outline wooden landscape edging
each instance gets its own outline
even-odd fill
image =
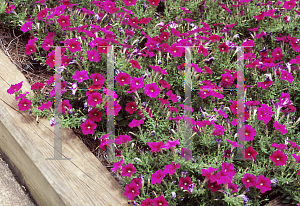
[[[32,93],[30,86],[23,74],[10,61],[4,53],[0,49],[0,148],[6,160],[20,180],[28,189],[36,204],[40,206],[90,206],[94,205],[101,206],[122,206],[128,205],[128,201],[124,194],[120,185],[101,163],[89,150],[77,136],[70,129],[63,129],[62,148],[62,156],[72,160],[45,160],[45,158],[54,158],[54,127],[50,127],[50,122],[46,119],[39,119],[39,123],[36,122],[34,117],[28,114],[28,111],[19,111],[17,103],[14,96],[7,93],[7,89],[13,84],[23,81],[22,91]]]

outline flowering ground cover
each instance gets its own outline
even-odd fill
[[[57,109],[64,114],[62,123],[64,127],[81,129],[83,135],[91,135],[100,141],[99,149],[106,151],[111,144],[115,149],[112,171],[123,176],[125,194],[133,205],[265,205],[273,197],[282,196],[285,203],[300,204],[300,144],[299,124],[300,120],[300,71],[299,25],[300,1],[259,1],[253,0],[215,1],[130,0],[104,1],[52,1],[40,0],[32,3],[29,10],[22,1],[7,1],[5,15],[0,14],[3,20],[20,26],[20,30],[31,35],[25,50],[26,54],[35,58],[51,71],[55,68],[55,46],[61,46],[61,59],[62,101]],[[56,124],[54,116],[55,80],[58,76],[53,75],[47,82],[32,85],[35,96],[31,97],[21,91],[22,82],[11,86],[6,92],[15,95],[20,110],[29,112],[40,117],[47,116],[52,126]],[[109,73],[108,54],[113,48],[114,90],[108,89]],[[191,68],[192,89],[189,108],[185,87],[188,67]],[[115,138],[111,139],[106,127],[108,115],[113,115],[115,122]],[[238,85],[244,82],[244,99],[237,98]],[[54,87],[46,96],[41,91],[46,85]],[[239,60],[244,63],[243,72],[237,70]],[[189,64],[186,47],[191,49]],[[192,133],[187,136],[186,131],[190,129]],[[236,55],[242,51],[242,58]],[[191,110],[191,118],[186,115]]]

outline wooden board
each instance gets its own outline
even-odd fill
[[[26,79],[20,71],[10,61],[0,49],[0,149],[8,162],[21,181],[21,183],[26,185],[31,195],[37,204],[41,206],[93,206],[110,206],[128,205],[128,201],[121,187],[101,163],[88,149],[76,135],[70,129],[63,129],[62,152],[63,156],[72,160],[45,160],[45,158],[54,158],[54,127],[51,127],[48,119],[39,119],[40,124],[36,122],[34,117],[28,114],[28,111],[19,111],[17,103],[13,95],[8,94],[7,91],[11,84],[16,84],[23,80],[22,92],[26,91],[31,92],[30,87]]]

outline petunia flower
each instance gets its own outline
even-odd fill
[[[179,182],[178,186],[181,190],[182,189],[188,190],[188,187],[192,184],[194,183],[192,182],[190,177],[188,176],[186,177],[181,177],[179,178]]]
[[[154,6],[158,6],[160,2],[160,0],[148,0],[149,4]]]
[[[77,39],[75,38],[71,39],[66,40],[67,45],[70,52],[73,53],[77,51],[81,51],[81,43],[75,40]]]
[[[289,132],[287,131],[289,130],[285,129],[285,125],[279,124],[276,120],[273,125],[273,127],[277,130],[278,130],[283,134],[285,134]]]
[[[31,90],[37,90],[44,87],[46,85],[43,83],[37,82],[31,86]]]
[[[96,93],[93,93],[89,95],[87,100],[87,104],[91,106],[96,107],[96,105],[102,103],[102,98],[100,93],[94,92]]]
[[[246,173],[242,179],[241,181],[242,181],[246,188],[253,187],[257,186],[256,185],[256,179],[257,179],[255,175],[252,175],[248,173]]]
[[[118,168],[119,169],[124,163],[123,158],[118,162],[116,162],[113,164],[113,168],[111,168],[112,173],[113,172],[116,172]]]
[[[173,175],[175,172],[176,174],[176,170],[179,169],[181,165],[179,164],[175,164],[173,161],[171,164],[167,165],[165,165],[165,168],[164,173],[167,174]]]
[[[121,87],[126,84],[130,84],[131,76],[129,74],[122,72],[120,72],[117,76],[115,80],[118,82]]]
[[[45,109],[48,109],[53,106],[52,105],[53,102],[49,101],[46,103],[42,103],[40,107],[37,108],[42,111]]]
[[[21,82],[10,86],[10,87],[7,91],[7,93],[11,94],[15,94],[14,93],[19,91],[22,86],[23,82],[22,80]]]
[[[88,80],[89,79],[88,74],[88,72],[84,70],[82,71],[75,71],[75,73],[72,77],[73,79],[80,83],[84,81],[84,80]]]
[[[62,15],[57,19],[57,21],[62,28],[65,27],[69,27],[71,25],[70,22],[70,15],[66,16]]]
[[[281,79],[285,80],[289,82],[289,84],[293,81],[294,77],[293,77],[292,73],[289,72],[284,70],[280,70],[281,72]]]
[[[89,60],[90,61],[99,62],[101,60],[101,56],[100,55],[97,51],[93,50],[88,50],[87,53],[87,57]]]
[[[115,138],[115,143],[118,144],[126,143],[131,141],[131,137],[128,135],[120,135]]]
[[[161,89],[157,87],[159,86],[156,85],[156,83],[150,83],[152,84],[147,84],[145,87],[145,94],[150,97],[152,98],[156,98],[158,94],[160,94]]]
[[[94,134],[94,130],[96,129],[97,125],[98,124],[95,124],[92,120],[88,119],[86,120],[85,121],[85,122],[80,125],[81,128],[84,135],[90,134]]]
[[[250,125],[244,125],[242,128],[238,129],[238,133],[240,137],[241,137],[245,136],[244,137],[244,138],[245,139],[241,138],[241,141],[251,141],[251,143],[254,139],[255,134],[256,136],[256,130]]]
[[[165,143],[161,141],[162,142],[147,142],[147,144],[151,149],[150,153],[151,151],[151,153],[155,152],[159,152],[160,151],[165,147]]]
[[[275,166],[286,165],[287,159],[287,155],[285,154],[281,151],[280,150],[276,150],[271,156],[270,154],[270,158],[275,164]]]
[[[151,206],[153,204],[153,200],[149,198],[147,198],[141,202],[141,206]]]
[[[72,108],[71,103],[70,105],[69,100],[65,100],[61,102],[60,102],[58,106],[58,111],[64,114],[66,114],[66,112],[69,113],[69,110],[73,109]]]
[[[158,170],[154,173],[151,175],[151,184],[155,184],[158,183],[159,185],[165,176],[165,173],[160,169]]]
[[[122,166],[122,176],[132,177],[130,176],[137,171],[135,167],[134,168],[133,164],[129,163],[129,164]]]
[[[244,150],[241,152],[245,155],[244,156],[245,159],[249,159],[253,158],[255,161],[255,155],[256,157],[257,153],[253,148],[249,146],[250,147],[248,147]]]
[[[25,48],[25,54],[26,54],[30,56],[32,53],[36,52],[36,49],[34,44],[27,44]]]
[[[137,68],[138,70],[142,68],[141,67],[138,62],[139,61],[133,60],[132,60],[128,62],[132,64],[132,68]]]
[[[227,43],[221,43],[218,47],[220,52],[226,52],[227,53],[229,49],[228,45],[225,44]]]
[[[124,195],[128,197],[129,200],[134,200],[132,199],[136,198],[134,197],[139,195],[139,189],[135,183],[131,183],[127,185],[126,184]]]
[[[271,180],[263,175],[259,175],[258,178],[258,179],[256,183],[256,188],[260,189],[261,191],[261,193],[265,193],[267,191],[271,190]]]
[[[223,162],[222,165],[222,171],[225,175],[234,176],[235,174],[235,172],[233,164],[227,163],[228,162]]]
[[[18,104],[19,108],[19,110],[24,111],[29,110],[30,107],[32,103],[31,101],[25,98],[24,98],[20,100]]]
[[[211,189],[214,193],[220,189],[221,189],[221,187],[218,183],[217,185],[217,182],[212,182],[214,183],[209,182],[207,186],[207,188]]]
[[[32,26],[33,22],[31,21],[27,22],[25,22],[20,29],[20,30],[24,32],[24,33],[30,30],[32,30]]]
[[[168,140],[165,147],[163,147],[167,150],[173,147],[173,148],[177,147],[175,146],[179,144],[179,139],[178,139],[174,141]]]
[[[291,0],[289,1],[285,1],[282,7],[288,10],[289,10],[293,9],[296,5],[295,0]]]
[[[93,109],[88,112],[88,115],[92,121],[96,122],[100,122],[101,121],[102,113],[96,108]]]
[[[137,0],[123,0],[124,5],[127,6],[134,6],[136,4]]]
[[[163,197],[162,195],[158,197],[153,199],[153,206],[168,206],[169,205],[167,201],[165,200],[164,195]]]

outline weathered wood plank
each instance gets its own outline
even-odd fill
[[[36,123],[35,118],[24,111],[19,111],[17,103],[13,96],[6,92],[10,85],[23,81],[22,91],[28,91],[32,94],[30,87],[26,79],[23,75],[9,60],[0,50],[0,149],[8,158],[10,163],[22,182],[26,185],[37,204],[45,206],[52,205],[56,206],[70,205],[75,206],[101,205],[105,206],[128,205],[127,200],[120,186],[101,163],[88,149],[76,135],[71,130],[63,129],[63,148],[62,152],[64,157],[72,159],[70,160],[45,160],[45,158],[53,158],[54,154],[54,127],[50,127],[48,119],[39,119],[40,124]]]

